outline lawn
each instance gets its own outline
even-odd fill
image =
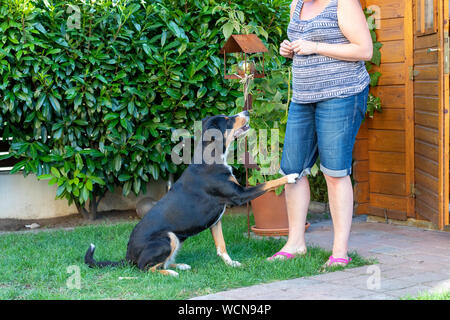
[[[404,299],[407,300],[450,300],[450,291],[446,292],[434,293],[423,293],[420,295],[416,297],[413,297],[409,296]]]
[[[135,223],[127,222],[110,225],[101,225],[78,227],[73,230],[59,230],[48,232],[0,235],[0,299],[183,299],[233,288],[274,281],[318,274],[321,267],[331,253],[320,248],[311,247],[307,257],[286,261],[266,262],[266,258],[281,248],[284,240],[268,239],[270,240],[246,239],[246,216],[228,215],[224,217],[223,225],[228,251],[232,259],[240,261],[244,266],[237,269],[225,265],[215,253],[214,243],[209,231],[205,231],[198,235],[186,240],[178,254],[177,262],[191,264],[192,270],[179,271],[180,276],[176,278],[149,272],[143,272],[131,266],[116,268],[91,269],[83,264],[84,253],[92,241],[97,247],[95,258],[99,259],[118,260],[124,257],[129,235]],[[68,273],[68,266],[79,266],[81,278],[80,289],[68,288],[66,283],[73,272]],[[356,267],[369,263],[355,253],[351,253],[353,260],[349,267]]]

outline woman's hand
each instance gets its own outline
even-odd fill
[[[317,42],[313,42],[299,39],[292,42],[291,45],[292,48],[295,53],[301,55],[307,55],[316,54],[317,52],[318,47],[319,43]]]
[[[287,40],[285,40],[281,43],[280,48],[280,55],[284,56],[282,57],[291,58],[292,60],[294,52],[291,46],[291,43]]]

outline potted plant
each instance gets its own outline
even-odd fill
[[[282,65],[279,69],[270,71],[265,79],[256,79],[252,85],[251,92],[253,96],[253,108],[251,112],[251,126],[255,137],[249,137],[249,150],[258,160],[259,169],[249,169],[248,185],[254,185],[283,176],[279,172],[279,168],[287,120],[290,92],[290,68]],[[258,235],[276,236],[288,234],[288,218],[284,190],[284,185],[267,193],[251,201],[252,209],[255,221],[252,231]],[[316,164],[312,171],[313,175],[319,171]],[[306,228],[310,227],[308,222]]]

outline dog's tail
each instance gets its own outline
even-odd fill
[[[118,262],[108,261],[96,261],[93,256],[95,251],[95,245],[91,244],[86,253],[85,256],[84,260],[87,265],[92,268],[97,267],[102,268],[108,266],[120,266],[125,265],[125,260],[117,261]]]

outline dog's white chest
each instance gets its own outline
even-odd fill
[[[226,210],[226,205],[224,205],[224,207],[221,213],[218,218],[212,225],[213,226],[217,224],[221,219]]]
[[[232,171],[232,167],[230,165],[229,166],[227,162],[228,152],[228,148],[222,156],[222,164],[229,170],[231,174],[233,174]]]

